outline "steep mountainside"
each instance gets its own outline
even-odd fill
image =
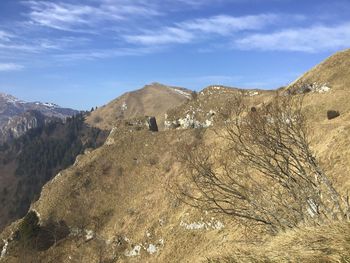
[[[126,93],[102,107],[92,112],[91,116],[87,117],[87,122],[91,125],[99,128],[108,130],[112,129],[118,120],[128,119],[137,117],[148,116],[155,116],[159,125],[160,123],[160,129],[163,129],[164,115],[168,110],[181,104],[188,100],[191,96],[191,91],[181,88],[168,86],[157,83],[153,83],[138,90]]]
[[[67,167],[73,163],[77,155],[83,153],[86,148],[96,148],[102,144],[107,134],[96,128],[90,128],[85,124],[83,115],[80,114],[70,118],[65,122],[58,118],[47,123],[43,123],[36,128],[32,128],[20,137],[4,144],[0,146],[0,230],[11,221],[24,215],[27,211],[31,202],[37,198],[42,186],[55,175],[58,171]],[[36,118],[42,120],[44,119],[41,113],[36,112]]]
[[[38,127],[46,122],[50,121],[57,118],[64,119],[78,113],[78,111],[66,108],[62,108],[57,105],[52,103],[30,102],[25,102],[18,99],[8,94],[0,93],[0,142],[6,141],[10,139],[17,138],[23,134],[30,129]]]
[[[240,90],[219,86],[212,86],[193,96],[191,100],[169,111],[167,121],[171,127],[165,131],[153,132],[142,129],[132,129],[127,125],[113,129],[104,145],[79,157],[74,165],[60,172],[44,186],[39,199],[31,205],[31,212],[22,220],[15,222],[0,234],[3,262],[197,262],[213,262],[207,259],[220,257],[219,262],[347,262],[350,257],[348,235],[349,223],[338,222],[333,225],[300,228],[272,236],[260,231],[258,225],[249,228],[244,224],[238,224],[230,217],[197,210],[179,201],[176,195],[176,184],[188,172],[178,158],[184,144],[196,149],[200,144],[206,146],[213,156],[223,153],[216,147],[225,143],[216,132],[222,128],[217,123],[218,111],[225,117],[225,110],[231,107],[229,97]],[[329,81],[331,88],[316,92],[306,92],[303,107],[306,115],[311,145],[324,171],[333,181],[335,186],[342,194],[350,190],[350,139],[350,105],[348,101],[350,89],[330,81],[335,73],[329,72],[322,75],[322,81]],[[245,90],[244,98],[253,108],[271,100],[275,94],[271,91]],[[340,117],[327,119],[327,110],[339,111]],[[320,64],[336,63],[339,54]],[[338,75],[337,79],[345,79],[349,76]],[[228,256],[226,261],[222,256]]]
[[[311,91],[320,93],[328,91],[329,89],[338,90],[345,90],[349,89],[350,85],[350,49],[348,49],[337,53],[333,55],[324,61],[307,72],[295,81],[288,86],[288,89],[291,90],[299,89],[299,92],[305,93],[306,92]]]

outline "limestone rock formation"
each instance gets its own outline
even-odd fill
[[[26,102],[18,99],[8,94],[0,93],[0,143],[10,139],[19,137],[32,128],[36,128],[51,120],[58,118],[60,119],[64,119],[78,113],[78,111],[66,108],[59,107],[58,105],[52,103],[30,102]]]

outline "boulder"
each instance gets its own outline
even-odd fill
[[[149,130],[153,132],[158,132],[158,128],[157,124],[156,119],[155,117],[148,117],[148,122],[147,120],[148,124]]]
[[[328,110],[327,113],[327,117],[329,120],[339,117],[340,115],[339,111],[333,110]]]

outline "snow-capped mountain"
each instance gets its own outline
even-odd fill
[[[71,109],[67,108],[63,108],[53,103],[44,102],[26,102],[8,94],[0,93],[0,142],[3,142],[9,139],[20,136],[25,133],[29,129],[38,127],[42,123],[57,118],[64,119],[78,113],[78,111]]]

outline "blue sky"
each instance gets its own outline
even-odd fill
[[[0,0],[0,91],[8,93],[29,101],[37,100],[54,102],[64,106],[80,109],[87,109],[104,104],[127,91],[139,88],[148,83],[157,82],[199,90],[210,84],[221,84],[238,87],[253,88],[275,88],[289,83],[301,74],[333,53],[350,46],[350,1],[296,0],[113,0]]]

